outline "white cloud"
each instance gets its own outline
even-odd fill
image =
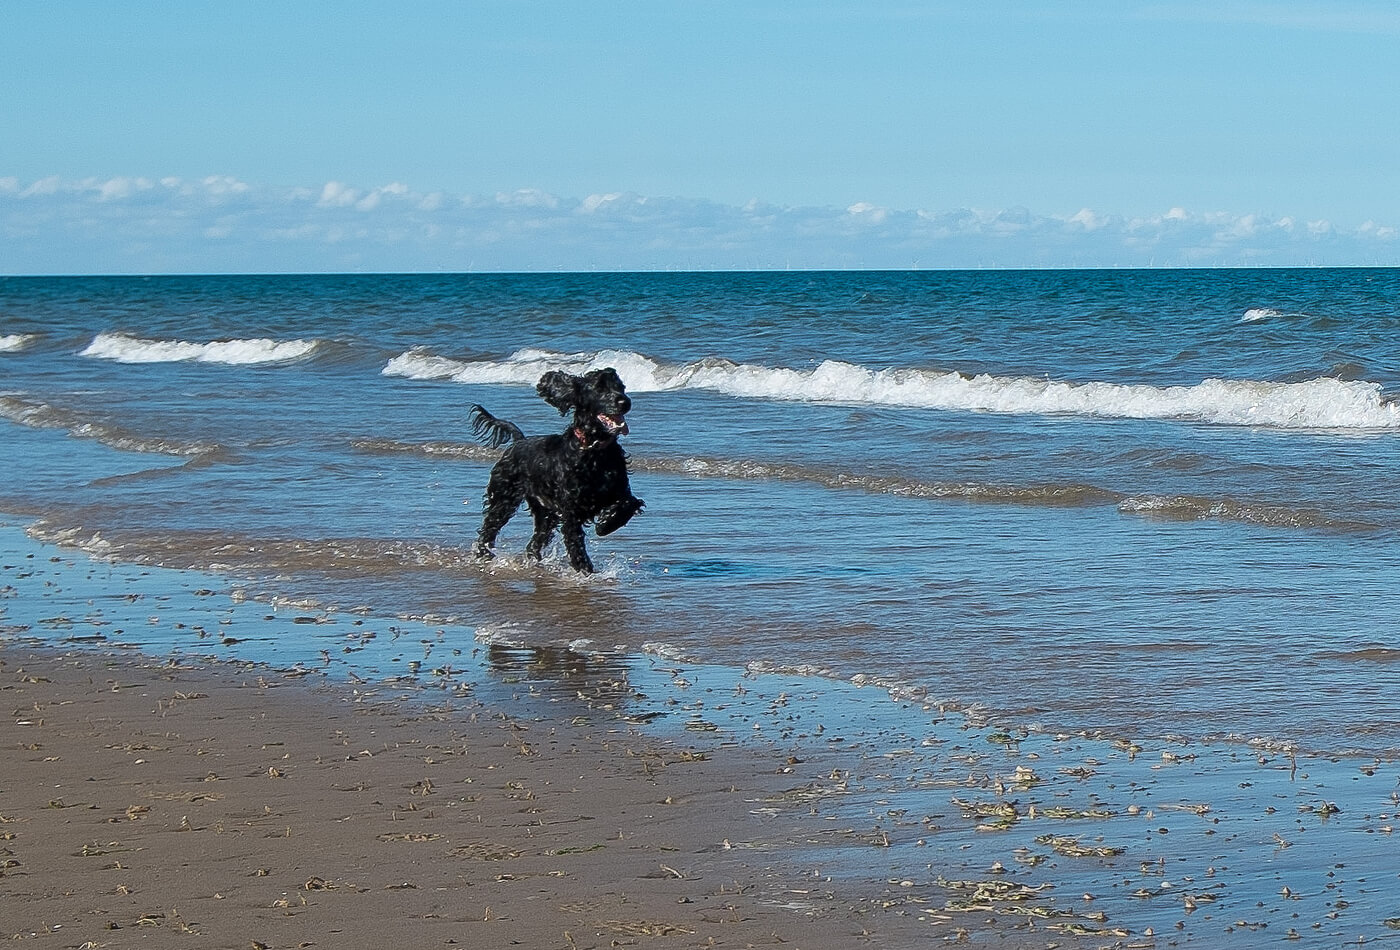
[[[121,177],[77,180],[0,178],[0,269],[7,273],[112,273],[377,270],[396,271],[912,267],[972,267],[1244,265],[1399,265],[1400,235],[1394,223],[1372,221],[1350,229],[1325,220],[1174,208],[1158,213],[1126,218],[1085,208],[1064,217],[1019,209],[896,210],[861,201],[843,208],[778,206],[753,200],[740,207],[691,199],[612,192],[572,199],[530,189],[485,196],[418,192],[401,182],[365,187],[330,180],[318,187],[272,188],[218,175],[200,179]]]
[[[371,211],[378,207],[385,198],[399,198],[407,196],[409,192],[408,188],[401,183],[395,182],[388,185],[373,189],[363,196],[352,201],[357,210],[364,211]]]
[[[1109,219],[1085,207],[1067,220],[1072,223],[1080,225],[1087,231],[1094,231],[1104,227],[1110,223]]]
[[[57,176],[51,176],[34,181],[22,194],[24,197],[35,196],[48,195],[57,193],[61,183]]]
[[[95,184],[101,201],[111,201],[129,198],[138,193],[148,191],[156,187],[153,182],[144,178],[129,178],[119,177]]]
[[[553,209],[558,207],[560,201],[557,197],[536,189],[522,189],[508,194],[500,193],[495,196],[495,202],[503,206],[529,208],[542,208]]]
[[[889,218],[890,210],[865,202],[858,202],[849,206],[846,210],[849,215],[867,224],[883,224]]]
[[[324,207],[342,207],[354,204],[360,199],[360,194],[357,190],[335,181],[329,181],[323,186],[318,204]]]
[[[208,193],[212,195],[233,195],[244,194],[250,190],[250,186],[242,181],[226,176],[210,176],[203,179],[201,183]]]
[[[583,200],[578,207],[579,212],[586,214],[592,214],[614,205],[623,200],[625,196],[619,192],[609,194],[596,194],[590,195]]]

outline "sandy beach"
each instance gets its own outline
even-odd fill
[[[491,649],[457,651],[460,668],[428,670],[401,648],[385,661],[401,672],[373,677],[322,650],[322,662],[255,663],[236,654],[249,641],[314,619],[205,586],[210,576],[105,563],[7,531],[0,589],[0,690],[8,720],[0,750],[0,935],[50,947],[462,945],[477,947],[915,947],[943,941],[997,947],[1332,946],[1400,937],[1392,824],[1400,820],[1394,763],[1311,758],[1283,750],[1056,735],[936,709],[873,687],[644,659],[589,671],[547,654],[509,660]],[[188,648],[161,646],[155,627],[188,639]],[[361,620],[324,614],[318,620],[362,631]]]
[[[110,567],[36,546],[6,552],[0,690],[9,719],[0,755],[0,937],[52,947],[277,947],[340,946],[598,947],[905,946],[928,935],[929,923],[862,885],[794,865],[792,852],[848,841],[863,850],[872,844],[818,816],[823,798],[841,794],[847,776],[766,743],[740,745],[717,730],[648,730],[648,715],[629,722],[601,692],[590,716],[550,717],[526,689],[509,710],[459,689],[447,697],[403,683],[335,683],[305,670],[209,657],[157,657],[111,643],[163,600],[197,610],[209,601],[209,590],[124,594]],[[65,631],[53,646],[34,635],[46,628]]]
[[[306,690],[259,669],[191,668],[92,653],[44,654],[8,649],[0,667],[6,706],[17,713],[4,752],[6,778],[0,798],[4,861],[4,936],[55,946],[529,946],[851,946],[866,927],[870,904],[837,905],[825,896],[806,914],[775,905],[776,894],[793,894],[800,882],[765,866],[765,854],[802,833],[789,808],[760,809],[760,801],[781,801],[792,780],[772,758],[733,752],[721,763],[678,743],[657,741],[620,726],[590,729],[510,718],[472,704],[410,713],[388,702],[359,702],[346,690]]]

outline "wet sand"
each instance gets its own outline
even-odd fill
[[[407,712],[396,703],[358,700],[348,689],[309,690],[264,670],[181,666],[95,653],[51,654],[11,648],[0,654],[0,694],[15,715],[4,748],[0,811],[4,859],[2,935],[57,946],[510,946],[851,946],[866,927],[870,905],[827,900],[811,914],[773,905],[800,882],[765,866],[764,854],[803,832],[788,808],[768,814],[756,805],[780,798],[792,780],[770,756],[732,752],[722,764],[678,743],[653,739],[620,725],[591,729],[511,718],[472,703]]]
[[[1054,734],[938,710],[875,688],[643,658],[589,669],[566,658],[454,649],[455,668],[438,667],[441,637],[397,627],[380,672],[317,649],[322,662],[248,660],[278,653],[263,637],[348,627],[347,654],[373,646],[359,619],[281,610],[207,586],[219,578],[95,562],[7,531],[0,568],[0,695],[7,720],[0,744],[0,937],[54,947],[522,946],[527,947],[912,947],[945,942],[998,947],[1311,946],[1400,941],[1400,876],[1392,825],[1400,822],[1395,763],[1301,756],[1284,750]],[[427,665],[399,647],[422,645]],[[151,631],[185,638],[178,650]]]

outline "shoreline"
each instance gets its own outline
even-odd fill
[[[191,928],[217,941],[289,945],[329,934],[332,923],[363,940],[520,941],[527,946],[913,946],[947,939],[997,946],[1323,946],[1400,938],[1390,827],[1400,821],[1396,763],[1307,757],[1240,747],[1041,735],[926,709],[847,685],[772,674],[756,676],[657,657],[580,667],[577,658],[458,644],[426,625],[348,619],[344,650],[387,649],[379,679],[327,676],[334,659],[284,656],[274,638],[318,619],[218,592],[227,578],[89,560],[5,529],[0,594],[0,690],[14,714],[11,740],[0,747],[0,850],[5,894],[0,933],[62,946],[120,944],[134,932],[188,946]],[[163,651],[125,642],[157,627],[181,638]],[[257,664],[236,655],[243,645],[268,657]],[[126,933],[80,933],[113,922]]]

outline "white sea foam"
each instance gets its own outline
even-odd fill
[[[660,641],[650,641],[643,644],[641,649],[644,654],[651,655],[670,662],[690,662],[693,658],[678,646]]]
[[[485,624],[478,627],[475,632],[474,637],[476,641],[487,645],[504,647],[514,649],[523,649],[525,643],[522,629],[519,624],[510,621],[497,624]]]
[[[305,358],[318,346],[317,342],[297,339],[282,341],[263,338],[225,340],[209,342],[193,342],[178,340],[156,340],[139,338],[120,333],[99,333],[79,355],[128,363],[203,362],[237,365],[255,365],[291,362]]]
[[[1255,322],[1260,322],[1271,318],[1275,318],[1283,315],[1281,311],[1269,308],[1251,308],[1244,313],[1240,322],[1246,323]]]
[[[1400,407],[1384,398],[1378,383],[1323,378],[1291,383],[1247,380],[1210,379],[1184,386],[1059,381],[1038,377],[1012,377],[906,368],[876,370],[830,359],[810,369],[771,367],[712,358],[685,364],[663,364],[635,352],[610,350],[591,354],[563,354],[525,348],[500,361],[460,361],[413,349],[392,359],[382,372],[386,375],[474,384],[534,384],[541,374],[554,368],[579,373],[606,366],[615,366],[633,393],[693,389],[714,391],[742,398],[1020,414],[1064,414],[1113,418],[1183,420],[1215,424],[1304,429],[1400,430]]]
[[[38,339],[35,334],[8,334],[0,336],[0,353],[7,353],[18,352],[25,349]]]
[[[385,375],[424,380],[446,380],[469,384],[534,384],[546,371],[563,370],[577,374],[608,366],[614,367],[633,391],[653,391],[677,387],[667,385],[664,379],[666,372],[661,365],[639,354],[627,351],[607,350],[592,354],[564,354],[536,349],[521,349],[503,361],[465,361],[438,356],[424,349],[413,349],[390,360],[381,373]]]

